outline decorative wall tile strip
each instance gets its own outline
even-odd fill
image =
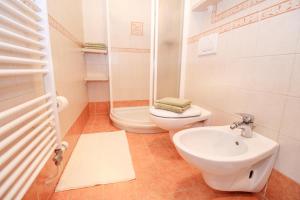
[[[131,35],[138,36],[143,36],[143,22],[131,22]]]
[[[48,15],[48,17],[49,25],[55,29],[67,38],[73,42],[80,47],[84,46],[83,45],[81,41],[79,40],[70,32],[61,24],[53,17],[50,15]]]
[[[206,35],[208,35],[212,33],[222,33],[233,30],[237,28],[261,21],[271,17],[275,17],[275,16],[289,12],[300,8],[300,0],[284,0],[274,5],[251,14],[234,20],[230,22],[197,34],[188,38],[188,43],[192,43],[196,42],[202,37]]]
[[[257,12],[235,20],[229,23],[219,27],[218,30],[219,33],[223,33],[240,27],[257,22],[259,21],[259,12]]]
[[[300,8],[300,0],[288,0],[279,3],[267,8],[262,10],[261,13],[261,20],[262,20],[279,15],[287,12],[295,10]]]
[[[217,13],[215,10],[213,14],[212,15],[212,20],[211,18],[212,23],[215,23],[219,21],[224,20],[224,19],[237,13],[245,10],[251,7],[259,4],[265,1],[266,0],[246,0],[218,14]]]
[[[136,53],[150,53],[150,49],[136,48],[130,48],[116,47],[112,47],[112,52],[121,52]]]

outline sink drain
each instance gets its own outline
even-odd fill
[[[249,178],[250,180],[253,176],[254,172],[252,169],[249,174]]]

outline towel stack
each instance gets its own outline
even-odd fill
[[[84,48],[90,49],[101,50],[106,50],[107,48],[105,44],[101,43],[84,43]]]
[[[169,97],[167,97],[155,101],[154,107],[157,109],[160,109],[169,111],[177,113],[182,113],[189,108],[190,108],[191,104],[191,101],[186,99],[182,99]]]

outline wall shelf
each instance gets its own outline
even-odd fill
[[[99,82],[104,81],[108,81],[109,79],[106,75],[102,74],[98,74],[100,75],[96,75],[86,76],[84,80],[88,82],[94,82],[101,81]]]
[[[203,11],[207,10],[208,6],[215,5],[217,4],[219,0],[199,0],[193,4],[191,9],[193,10],[191,11],[197,11],[195,12]]]
[[[89,53],[102,54],[107,54],[107,50],[102,50],[94,49],[86,48],[82,48],[81,51],[85,53]]]

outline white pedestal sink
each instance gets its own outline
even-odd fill
[[[235,191],[258,192],[262,189],[271,173],[279,147],[278,143],[261,135],[254,132],[252,138],[241,137],[239,129],[232,130],[227,126],[216,126],[214,127],[203,127],[187,129],[178,132],[174,135],[173,140],[177,150],[179,153],[186,161],[200,169],[205,180],[208,185],[217,190],[226,191]]]

